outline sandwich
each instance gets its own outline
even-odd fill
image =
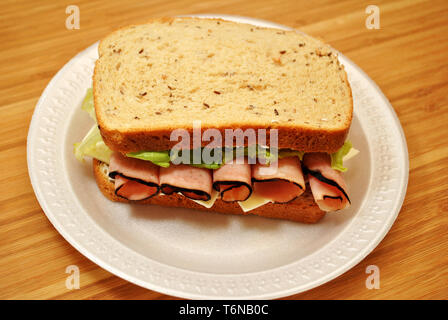
[[[96,121],[83,140],[74,146],[77,159],[93,158],[93,172],[98,186],[104,196],[113,201],[195,209],[228,214],[249,214],[308,223],[317,223],[327,212],[346,209],[352,203],[342,173],[347,170],[342,162],[357,152],[346,139],[352,121],[353,105],[351,90],[344,67],[339,63],[336,51],[320,41],[297,32],[264,28],[217,19],[181,18],[166,18],[123,28],[108,35],[100,42],[93,77],[93,89],[89,89],[81,107]]]

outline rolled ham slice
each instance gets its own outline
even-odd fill
[[[120,197],[130,200],[144,200],[155,196],[159,191],[159,170],[157,166],[148,161],[141,160],[127,157],[119,153],[113,153],[110,160],[109,169],[109,177],[115,179],[115,194]]]
[[[306,169],[312,193],[315,201],[322,211],[334,211],[344,209],[350,205],[350,199],[349,199],[345,182],[341,172],[331,168],[331,158],[329,154],[325,153],[306,153],[303,159],[303,163]]]
[[[277,203],[287,203],[299,197],[305,190],[305,183],[299,158],[295,156],[281,159],[278,160],[277,164],[273,164],[270,166],[257,163],[257,164],[252,165],[252,177],[254,192],[256,194]]]
[[[207,201],[211,199],[212,185],[212,174],[209,169],[199,168],[184,164],[180,164],[178,165],[171,165],[167,168],[160,168],[160,174],[159,174],[161,190],[163,193],[169,195],[175,192],[179,192],[190,199]]]
[[[248,199],[252,193],[251,178],[251,165],[247,163],[247,160],[242,160],[239,162],[236,160],[226,163],[218,169],[213,171],[213,188],[220,193],[221,199],[226,202],[243,201]]]
[[[159,189],[158,186],[151,186],[132,180],[126,179],[119,175],[116,175],[115,180],[115,191],[116,195],[129,200],[134,200],[134,201],[147,199],[157,194]]]

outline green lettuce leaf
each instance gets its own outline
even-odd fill
[[[88,132],[82,141],[74,144],[74,153],[76,158],[80,161],[84,161],[84,157],[88,156],[104,162],[109,163],[112,152],[106,145],[103,140],[97,125],[95,111],[93,101],[93,93],[92,88],[89,88],[83,101],[81,106],[82,110],[86,111],[95,122],[95,124]]]
[[[170,151],[142,151],[140,152],[134,152],[126,154],[126,156],[142,160],[149,161],[157,165],[164,167],[169,167],[171,163],[175,156],[174,155],[172,160],[170,157]],[[214,163],[209,164],[203,163],[198,164],[189,164],[192,166],[200,168],[217,169],[222,166],[222,164]],[[192,160],[192,154],[190,158]]]
[[[170,165],[170,158],[169,151],[140,151],[142,152],[137,152],[127,153],[126,156],[143,160],[152,162],[153,163],[160,166],[165,167],[169,167]]]
[[[80,161],[83,161],[85,156],[89,156],[109,164],[112,152],[106,145],[102,139],[100,132],[96,123],[89,131],[81,142],[75,143],[74,148],[75,157]]]
[[[189,165],[200,168],[215,169],[217,169],[221,167],[224,163],[224,157],[225,153],[220,149],[215,149],[210,152],[211,155],[213,155],[215,151],[221,153],[217,156],[222,159],[220,163],[207,163],[203,162],[198,164],[190,163]],[[185,152],[182,150],[178,150],[177,152],[173,152],[171,155],[170,161],[173,162],[179,157],[182,157],[182,152]],[[187,150],[189,151],[186,151],[190,153],[189,158],[191,162],[194,158],[194,151],[198,149],[196,149],[194,150]],[[201,148],[201,156],[204,149],[205,148]],[[168,152],[171,153],[171,150]]]
[[[300,151],[298,151],[287,149],[281,149],[278,154],[279,159],[281,159],[287,157],[298,156],[301,161],[303,158],[304,152]]]
[[[268,148],[259,148],[258,150],[257,148],[256,156],[260,159],[264,159],[266,162],[266,164],[270,164],[268,163],[278,160],[276,159],[280,159],[288,157],[298,156],[301,161],[305,152],[299,151],[297,151],[289,149],[282,149],[278,150],[277,155],[277,156]],[[246,155],[248,155],[247,152]]]
[[[83,101],[81,106],[82,110],[86,111],[95,122],[97,122],[96,117],[94,106],[93,97],[93,92],[92,88],[89,88],[86,93],[86,95]]]
[[[191,166],[199,168],[214,169],[212,170],[218,169],[224,164],[219,164],[215,163],[207,164],[203,163],[201,164],[190,164]]]
[[[349,140],[345,141],[343,146],[336,152],[332,154],[331,155],[331,167],[336,170],[343,172],[347,172],[347,168],[343,166],[343,159],[349,152],[352,147],[352,143]]]

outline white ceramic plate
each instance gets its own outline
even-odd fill
[[[92,124],[91,119],[80,108],[81,101],[90,85],[94,63],[97,58],[97,43],[75,56],[61,69],[48,85],[36,106],[28,136],[27,154],[29,173],[34,190],[42,208],[55,227],[70,244],[92,261],[118,276],[143,287],[179,297],[217,299],[246,299],[275,298],[290,295],[316,287],[342,274],[358,263],[378,245],[392,225],[401,207],[406,191],[408,176],[408,155],[405,139],[399,122],[390,104],[380,90],[364,72],[341,54],[340,61],[345,65],[353,91],[354,105],[354,118],[349,138],[361,153],[347,163],[350,169],[345,176],[351,192],[352,207],[342,212],[329,214],[318,224],[310,225],[262,218],[225,215],[181,209],[113,203],[102,196],[95,183],[90,162],[80,164],[73,155],[73,144],[81,140]],[[267,27],[288,28],[268,22],[241,17],[221,16],[220,17]]]

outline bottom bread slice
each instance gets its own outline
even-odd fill
[[[157,205],[169,207],[180,207],[229,214],[251,215],[250,214],[271,218],[284,219],[298,222],[309,223],[317,223],[326,213],[318,208],[308,187],[306,191],[297,199],[286,204],[281,204],[269,203],[245,213],[238,204],[225,202],[220,199],[216,200],[213,206],[209,209],[179,194],[165,195],[158,195],[146,200],[138,201],[132,201],[119,197],[115,193],[114,184],[107,175],[107,164],[93,158],[93,169],[95,178],[101,192],[109,199],[113,201],[119,202]]]

